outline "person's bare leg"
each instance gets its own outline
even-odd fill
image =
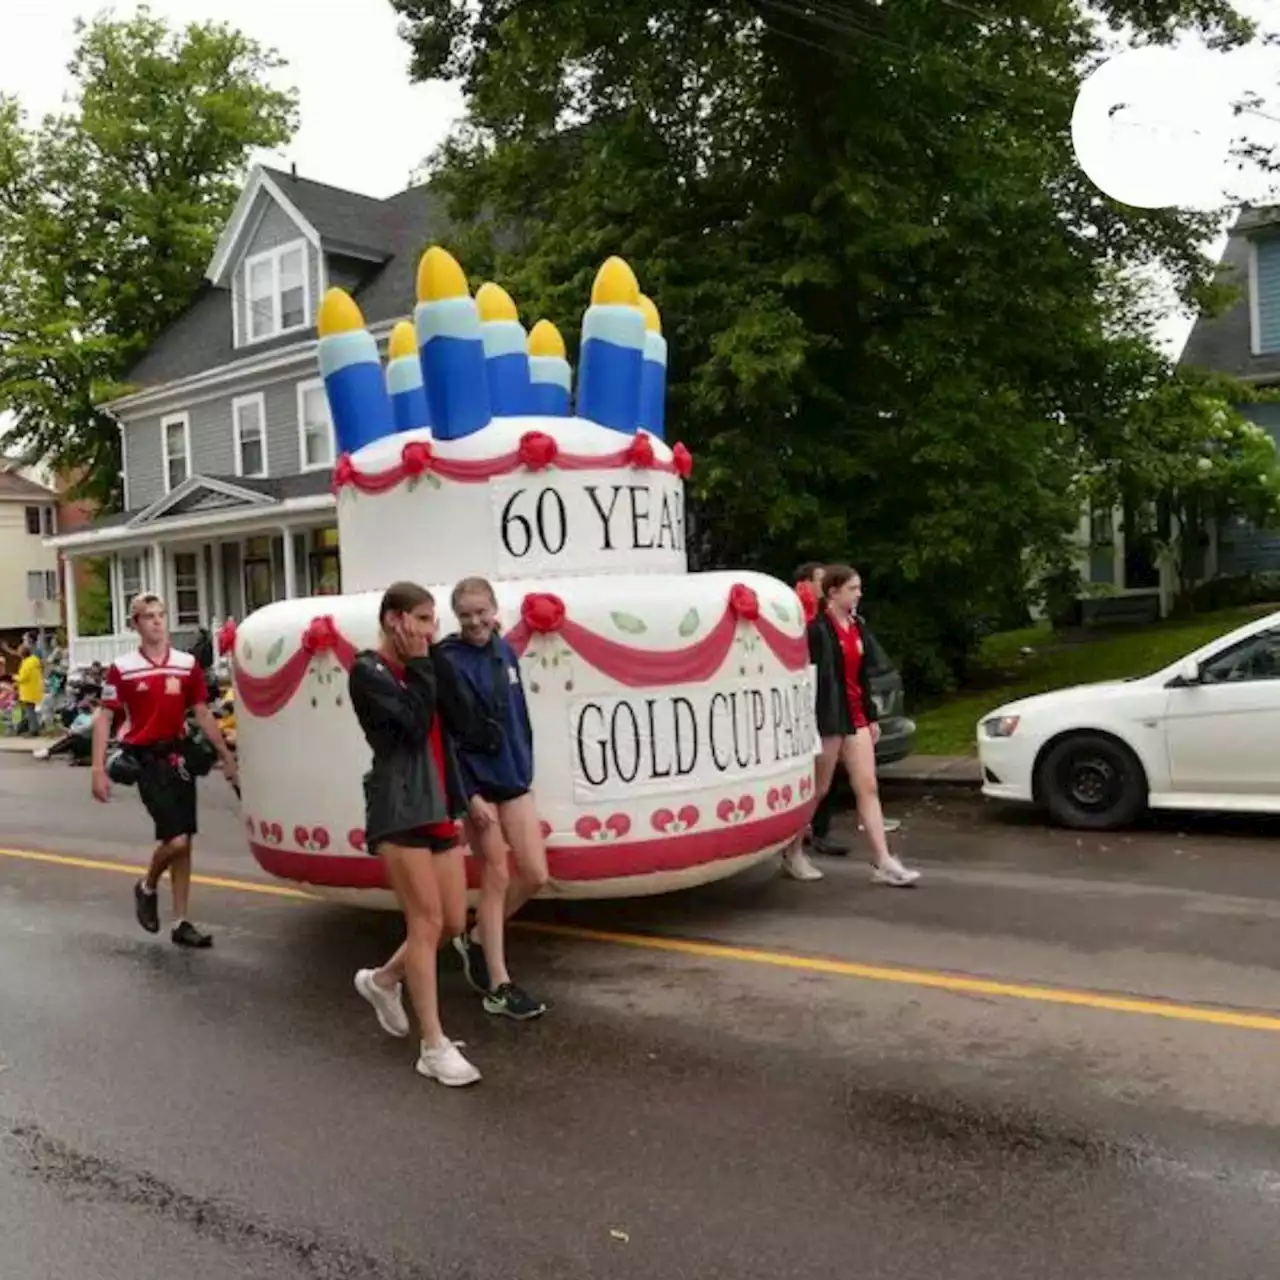
[[[379,986],[389,990],[393,988],[405,978],[406,960],[408,951],[407,943],[402,943],[385,964],[374,971],[373,980]]]
[[[501,829],[516,865],[516,875],[510,878],[506,893],[505,918],[509,919],[544,888],[548,879],[547,853],[534,797],[531,793],[497,806]]]
[[[836,771],[841,759],[842,745],[848,740],[839,736],[823,737],[821,753],[815,758],[815,801],[819,803],[825,798],[833,784]]]
[[[881,867],[890,856],[887,841],[875,767],[874,747],[869,729],[862,729],[844,741],[841,754],[855,793],[857,808],[863,831],[872,850],[874,864]]]
[[[481,891],[472,938],[483,950],[491,990],[510,980],[505,954],[505,930],[506,906],[511,880],[508,864],[508,847],[501,828],[498,824],[492,824],[483,831],[473,833],[473,847],[483,860]]]
[[[437,856],[425,850],[405,848],[383,842],[378,849],[405,917],[407,937],[404,947],[404,970],[412,1004],[418,1019],[423,1042],[433,1048],[445,1040],[439,1016],[437,981],[437,951],[442,934],[443,912],[438,882],[432,862]]]
[[[189,920],[191,873],[192,875],[192,846],[189,838],[184,837],[170,843],[173,852],[168,864],[175,921]]]

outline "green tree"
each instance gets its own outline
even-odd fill
[[[1126,209],[1102,198],[1077,168],[1069,128],[1080,71],[1101,54],[1105,32],[1065,0],[897,0],[893,3],[782,0],[392,0],[413,50],[413,75],[461,81],[469,116],[432,163],[463,233],[455,244],[469,270],[501,277],[528,315],[548,315],[573,335],[595,268],[609,252],[626,255],[662,311],[672,351],[669,434],[688,442],[698,460],[692,486],[702,562],[751,564],[785,573],[801,557],[851,558],[869,578],[871,617],[921,685],[944,685],[962,665],[982,626],[1025,602],[1028,578],[1061,563],[1092,441],[1128,411],[1136,374],[1126,348],[1125,282],[1137,268],[1166,267],[1188,301],[1207,297],[1211,267],[1198,248],[1218,222],[1213,217]],[[1251,37],[1227,0],[1108,0],[1104,16],[1161,41],[1194,26],[1227,43]]]
[[[94,408],[167,324],[188,305],[236,198],[251,149],[276,146],[289,138],[296,124],[295,93],[271,87],[267,77],[282,64],[277,56],[225,25],[204,22],[174,32],[145,8],[127,20],[100,18],[77,26],[78,45],[69,67],[78,88],[73,108],[28,128],[17,102],[0,96],[0,410],[14,414],[13,444],[82,479],[82,492],[109,503],[118,501],[119,435],[113,422]]]
[[[1157,551],[1176,573],[1180,609],[1191,610],[1195,585],[1204,577],[1204,553],[1214,522],[1242,517],[1258,528],[1280,528],[1280,458],[1270,434],[1247,418],[1237,406],[1243,401],[1261,398],[1231,380],[1193,370],[1168,368],[1152,357],[1149,389],[1141,393],[1093,466],[1085,487],[1095,505],[1157,512]]]

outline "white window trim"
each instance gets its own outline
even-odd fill
[[[311,379],[297,384],[296,395],[298,443],[299,449],[299,472],[305,472],[328,469],[333,466],[336,459],[336,443],[334,429],[331,419],[329,424],[330,444],[330,458],[328,462],[307,464],[306,455],[306,439],[304,411],[306,394],[313,390],[324,390],[324,379]]]
[[[303,237],[247,257],[242,266],[243,280],[244,328],[241,345],[248,347],[272,340],[292,333],[304,331],[311,327],[310,319],[312,310],[311,287],[307,247],[309,242]],[[280,276],[280,261],[283,256],[296,250],[302,254],[303,315],[301,323],[286,328],[282,327]],[[264,261],[270,261],[272,265],[273,289],[272,293],[273,325],[271,332],[260,337],[253,336],[251,318],[252,294],[250,286],[252,267]]]
[[[1255,357],[1261,354],[1261,321],[1259,287],[1259,269],[1257,240],[1251,239],[1249,243],[1248,270],[1248,290],[1250,321],[1250,352]]]
[[[264,393],[258,392],[235,397],[232,402],[232,412],[235,453],[236,475],[248,478],[264,478],[268,476],[269,467]],[[241,408],[250,405],[257,405],[261,437],[262,459],[262,470],[250,474],[244,470],[240,419],[239,415]]]
[[[174,487],[170,482],[170,456],[168,442],[168,428],[181,422],[184,432],[184,441],[186,472],[180,484],[186,481],[193,473],[193,465],[191,445],[190,414],[186,411],[167,415],[161,419],[162,452],[163,456],[165,493],[170,493]]]
[[[195,546],[185,545],[170,546],[166,562],[167,578],[165,599],[172,602],[173,623],[176,628],[206,625],[209,616],[208,603],[208,588],[203,544]],[[196,583],[198,606],[198,617],[196,623],[179,623],[177,609],[177,584],[176,559],[178,555],[193,555],[196,563]]]
[[[139,563],[139,591],[148,591],[148,567],[149,553],[140,548],[135,550],[117,552],[114,557],[115,571],[114,575],[117,594],[118,617],[121,622],[119,630],[123,632],[128,630],[129,608],[132,595],[127,591],[121,562],[123,558],[137,559]]]

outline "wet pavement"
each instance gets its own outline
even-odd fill
[[[519,1027],[485,1017],[450,964],[443,988],[446,1024],[486,1074],[478,1088],[451,1093],[414,1076],[410,1045],[383,1037],[349,980],[399,941],[395,917],[232,888],[197,887],[198,916],[218,933],[214,952],[187,954],[136,929],[125,873],[11,856],[28,850],[108,862],[137,862],[147,822],[132,794],[94,807],[85,772],[8,756],[0,761],[0,952],[0,1275],[6,1280],[157,1280],[174,1276],[412,1280],[849,1277],[913,1280],[1254,1277],[1272,1274],[1280,1251],[1280,1033],[1177,1019],[888,980],[901,968],[1197,1006],[1280,1013],[1280,824],[1164,821],[1131,836],[1082,837],[993,812],[972,796],[913,797],[890,805],[906,821],[898,848],[926,873],[918,891],[872,889],[859,863],[825,859],[826,881],[795,885],[765,869],[701,892],[626,904],[541,905],[533,915],[577,933],[519,932],[511,943],[515,972],[554,1006],[543,1021]],[[232,797],[216,778],[205,786],[200,871],[230,879],[261,880],[240,844]],[[629,945],[584,936],[586,931],[631,935]]]

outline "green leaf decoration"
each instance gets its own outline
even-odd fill
[[[776,602],[771,602],[771,606],[776,617],[782,622],[787,623],[791,622],[793,615],[791,610]]]
[[[407,485],[407,490],[410,492],[414,491],[419,485],[420,477],[417,473],[409,477]]]
[[[641,634],[647,632],[647,624],[636,616],[623,612],[612,612],[610,616],[614,624],[619,630],[632,634]]]
[[[442,487],[442,483],[439,477],[433,473],[427,473],[427,480],[433,488],[438,490]]]
[[[284,638],[280,637],[273,643],[266,656],[266,661],[269,666],[274,666],[279,660],[283,652],[284,646]]]
[[[699,611],[695,608],[690,608],[679,624],[678,633],[681,637],[687,637],[697,630],[700,622]]]
[[[253,655],[251,644],[246,639],[242,646],[243,655],[246,661],[251,660]]]

